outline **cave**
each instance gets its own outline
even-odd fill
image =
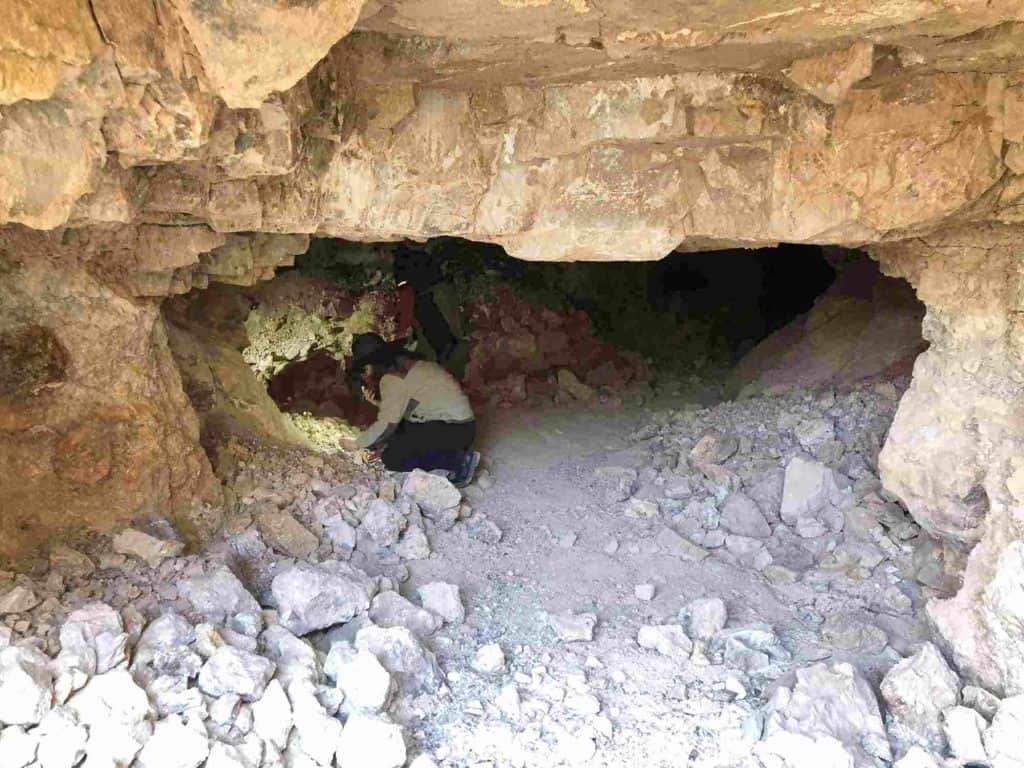
[[[1024,705],[1024,19],[1016,1],[929,4],[704,4],[406,0],[212,3],[195,0],[0,0],[0,766],[16,768],[390,768],[677,765],[753,768],[1021,767]],[[475,438],[449,463],[391,472],[381,450],[428,409],[418,399],[369,451],[356,448],[412,371],[448,388],[443,420]],[[393,344],[379,363],[357,366],[352,341],[370,332]]]

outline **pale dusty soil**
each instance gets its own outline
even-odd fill
[[[468,490],[474,507],[499,525],[505,535],[496,546],[471,539],[464,524],[431,535],[434,553],[428,560],[409,563],[411,577],[400,591],[414,601],[417,585],[440,579],[460,585],[467,610],[467,624],[435,634],[433,645],[449,678],[450,696],[419,725],[419,741],[455,766],[491,760],[494,765],[550,765],[562,762],[557,740],[562,732],[589,734],[594,717],[573,715],[559,700],[562,691],[588,691],[597,696],[612,727],[612,736],[598,735],[592,766],[727,766],[743,764],[755,737],[743,737],[743,727],[756,728],[750,718],[776,677],[784,680],[785,668],[754,679],[724,666],[674,661],[637,646],[636,633],[643,624],[675,623],[678,611],[694,598],[715,596],[727,602],[730,628],[764,624],[773,628],[793,655],[792,666],[846,656],[821,645],[814,626],[801,619],[800,610],[756,573],[713,556],[697,564],[659,551],[652,538],[664,521],[628,519],[617,506],[603,503],[589,486],[595,468],[610,465],[642,468],[651,455],[627,437],[655,411],[681,404],[678,400],[648,406],[496,411],[484,418],[480,444],[493,486]],[[595,612],[598,621],[594,642],[563,643],[547,624],[546,613]],[[469,669],[474,651],[487,641],[501,644],[508,660],[508,675],[486,677]],[[530,683],[518,685],[524,704],[522,717],[502,716],[491,703],[516,672],[534,676]],[[737,701],[722,685],[729,675],[742,682],[749,696]],[[889,666],[894,659],[889,650],[882,658],[857,660],[867,672]],[[634,597],[634,587],[645,582],[657,586],[654,601],[643,602]],[[616,554],[606,554],[605,547],[614,538],[620,545]],[[548,702],[549,714],[543,704],[531,713],[528,702]],[[568,533],[577,537],[571,548],[564,539]]]

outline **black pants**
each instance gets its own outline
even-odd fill
[[[476,431],[475,421],[460,423],[452,423],[440,421],[422,422],[403,421],[388,441],[381,455],[382,462],[390,471],[407,472],[417,468],[427,471],[441,469],[454,472],[461,469],[466,452],[471,447]]]

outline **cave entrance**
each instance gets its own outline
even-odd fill
[[[464,348],[456,373],[477,407],[582,402],[616,404],[634,395],[645,396],[687,377],[697,376],[749,392],[783,382],[806,386],[905,373],[920,349],[921,308],[906,283],[883,277],[869,256],[857,250],[786,244],[771,248],[671,253],[659,262],[541,263],[512,259],[499,246],[452,238],[437,238],[422,244],[358,243],[315,238],[308,252],[269,282],[242,289],[248,309],[243,321],[248,339],[242,353],[281,410],[300,422],[335,423],[348,430],[367,426],[376,416],[372,398],[351,389],[346,379],[353,335],[371,330],[431,357],[435,354],[403,302],[401,283],[426,272],[432,298]]]

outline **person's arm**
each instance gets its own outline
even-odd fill
[[[409,399],[403,379],[395,376],[385,375],[380,381],[381,399],[377,420],[356,439],[356,447],[360,449],[373,448],[387,441],[398,427],[402,420],[418,406],[417,401]]]

